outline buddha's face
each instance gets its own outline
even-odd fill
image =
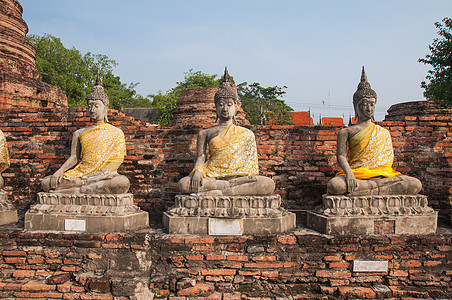
[[[357,108],[358,117],[364,119],[369,119],[373,118],[375,110],[376,98],[366,97],[361,99],[358,103]]]
[[[233,118],[235,114],[236,106],[233,98],[231,97],[227,97],[229,98],[221,98],[217,101],[216,106],[216,111],[217,115],[220,120],[229,120]]]
[[[103,122],[105,119],[107,112],[107,108],[101,100],[90,100],[88,103],[88,107],[89,115],[91,119],[91,121],[96,122]]]

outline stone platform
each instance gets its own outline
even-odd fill
[[[307,218],[307,227],[326,234],[353,235],[361,234],[368,235],[399,234],[432,234],[436,232],[437,226],[437,212],[428,206],[428,198],[424,195],[401,195],[355,196],[353,197],[327,194],[323,196],[323,207],[313,212],[309,212]]]
[[[29,210],[25,215],[25,229],[32,231],[70,231],[95,232],[99,233],[106,232],[123,232],[147,228],[149,226],[148,213],[140,210],[133,202],[133,194],[106,194],[102,195],[47,193],[42,192],[38,194],[38,203],[31,206]]]
[[[287,211],[281,207],[281,199],[280,195],[257,196],[207,196],[177,195],[175,204],[176,205],[163,214],[163,222],[164,226],[169,233],[190,234],[234,235],[249,234],[271,234],[284,232],[296,228],[296,219],[295,214]],[[217,224],[217,229],[212,228],[212,224]]]
[[[3,190],[0,190],[0,225],[10,224],[15,223],[18,221],[17,211],[10,201],[8,201],[7,196],[7,192]]]

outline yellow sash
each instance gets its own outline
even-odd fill
[[[72,169],[65,172],[63,178],[70,180],[74,178],[78,178],[88,176],[100,171],[108,171],[115,172],[122,163],[126,152],[125,141],[124,135],[121,129],[115,127],[107,123],[102,123],[81,133],[79,139],[81,146],[81,162]]]
[[[0,174],[10,166],[10,162],[7,144],[6,139],[3,132],[0,129]]]
[[[201,172],[204,177],[222,177],[234,175],[238,175],[242,176],[259,174],[257,149],[254,135],[251,130],[232,124],[209,142],[209,159],[204,163],[200,164],[196,164],[193,170],[190,174],[191,175],[197,170]]]
[[[379,176],[392,177],[401,174],[393,169],[392,166],[394,157],[391,137],[389,131],[378,125],[372,123],[353,136],[349,141],[348,158],[349,164],[356,179],[367,179]],[[346,174],[342,171],[335,176],[343,176]]]

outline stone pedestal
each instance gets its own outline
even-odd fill
[[[282,198],[278,195],[258,196],[205,196],[177,195],[175,206],[164,213],[163,220],[164,226],[169,233],[188,234],[217,234],[228,235],[228,227],[223,230],[213,229],[211,224],[220,224],[217,226],[232,226],[238,230],[232,229],[229,234],[272,234],[284,232],[296,228],[296,215],[280,207]]]
[[[10,224],[15,223],[18,221],[17,211],[10,201],[7,200],[7,194],[4,190],[0,190],[0,225]]]
[[[98,233],[123,232],[147,228],[149,226],[148,213],[140,210],[133,202],[133,194],[120,194],[116,195],[112,194],[97,195],[85,194],[74,194],[46,193],[42,192],[38,194],[38,203],[31,206],[29,210],[25,215],[25,229],[32,231],[77,231]]]
[[[437,212],[428,206],[428,200],[427,196],[421,195],[400,195],[354,196],[354,197],[331,195],[323,195],[323,207],[316,211],[308,213],[307,220],[307,227],[326,234],[350,235],[372,235],[395,234],[431,234],[436,232],[437,226]]]

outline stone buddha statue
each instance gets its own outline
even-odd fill
[[[126,151],[124,134],[121,129],[115,127],[108,123],[107,115],[109,103],[109,99],[103,88],[99,71],[98,73],[96,83],[92,91],[87,97],[87,102],[89,115],[93,125],[77,130],[73,135],[71,146],[71,154],[67,161],[52,175],[45,177],[42,182],[42,186],[45,192],[49,192],[76,194],[122,194],[128,191],[130,183],[127,177],[118,174],[117,170],[123,161]]]
[[[354,196],[371,195],[415,195],[422,189],[422,184],[418,179],[399,173],[392,168],[394,156],[391,138],[389,131],[373,123],[374,112],[377,99],[376,91],[372,90],[363,66],[361,80],[356,91],[353,96],[353,102],[357,124],[342,129],[338,132],[337,141],[337,161],[342,171],[329,181],[327,186],[329,194]]]
[[[212,127],[200,131],[197,137],[197,159],[194,168],[190,174],[179,181],[179,188],[181,192],[186,194],[193,193],[197,195],[235,196],[240,195],[265,195],[272,194],[275,188],[275,182],[270,178],[259,175],[258,158],[255,137],[251,130],[235,125],[233,121],[236,112],[237,100],[237,94],[233,85],[230,81],[228,72],[226,67],[223,81],[214,98],[218,124]]]
[[[10,162],[8,150],[6,139],[3,132],[0,130],[0,190],[4,185],[4,181],[2,176],[1,175],[10,165]]]

